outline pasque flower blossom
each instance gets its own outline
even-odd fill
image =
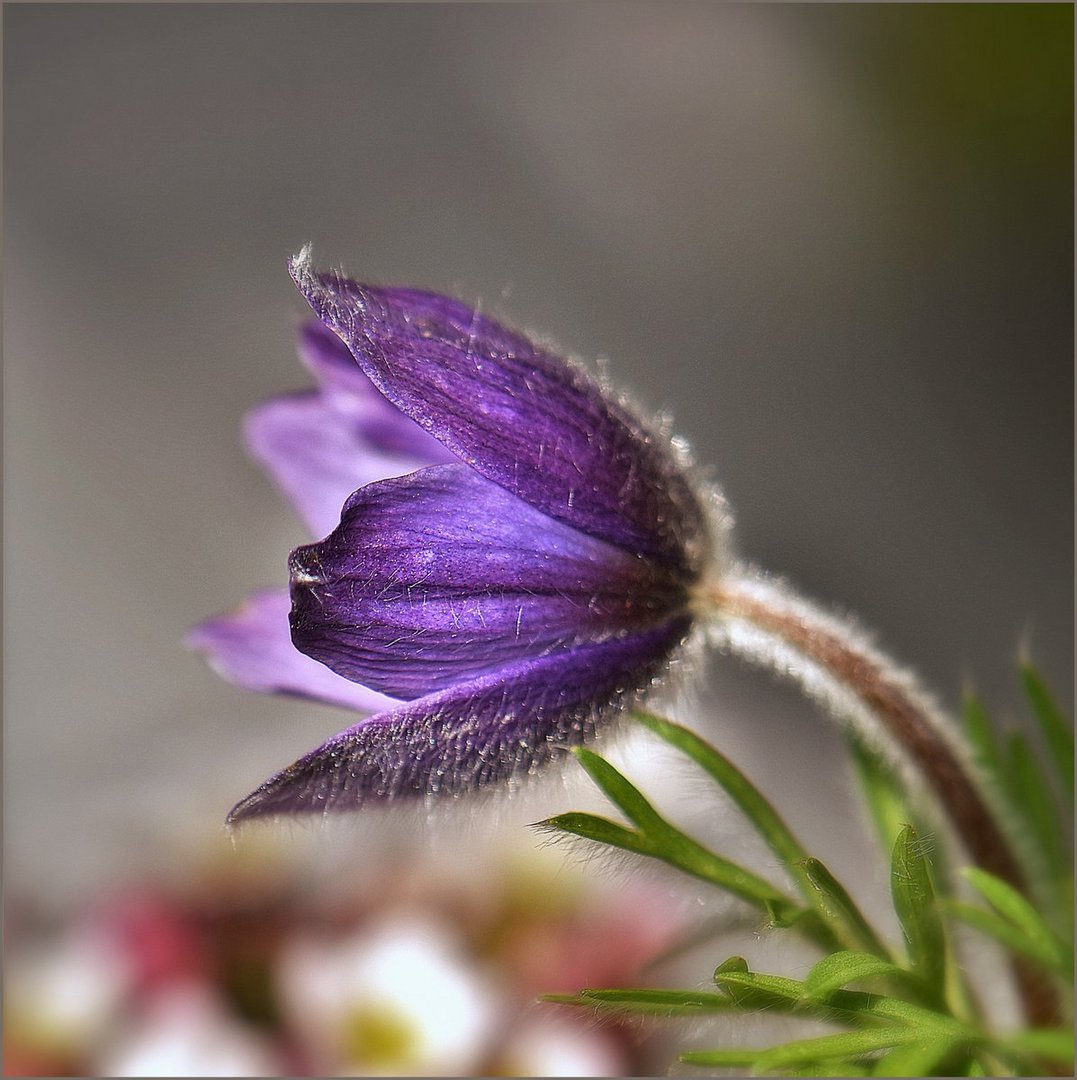
[[[223,674],[250,688],[308,696],[369,714],[270,779],[232,809],[231,822],[264,815],[336,811],[404,796],[454,795],[523,775],[593,735],[602,724],[649,689],[697,626],[717,645],[797,681],[838,719],[909,765],[928,785],[977,865],[1023,891],[1024,870],[965,762],[966,752],[945,716],[919,686],[846,619],[835,618],[729,553],[727,517],[717,496],[691,482],[683,453],[576,366],[460,302],[424,291],[365,286],[336,273],[316,273],[306,251],[291,263],[292,277],[320,320],[303,329],[301,354],[319,382],[315,390],[268,402],[248,418],[247,440],[319,540],[291,553],[291,593],[259,593],[238,611],[196,628],[191,640]]]
[[[291,553],[290,644],[286,639],[284,594],[260,593],[236,614],[209,621],[191,639],[226,676],[252,688],[299,694],[372,713],[274,776],[233,809],[230,821],[271,814],[340,810],[405,795],[456,794],[525,773],[592,735],[605,719],[649,688],[693,629],[694,592],[716,554],[716,527],[679,451],[574,365],[462,303],[430,292],[362,285],[335,273],[315,273],[305,253],[292,262],[292,276],[321,322],[303,329],[302,355],[320,383],[317,390],[269,402],[248,419],[247,439],[315,534],[328,536]]]

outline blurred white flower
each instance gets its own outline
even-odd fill
[[[196,1076],[275,1076],[287,1071],[256,1035],[227,1014],[214,991],[196,984],[174,986],[157,994],[140,1015],[130,1021],[109,1050],[95,1063],[97,1075],[163,1077]]]
[[[628,1064],[623,1053],[606,1032],[593,1026],[585,1027],[577,1022],[559,1018],[544,1017],[528,1020],[517,1029],[500,1055],[499,1065],[501,1074],[511,1076],[566,1077],[605,1077],[626,1075]]]
[[[296,939],[287,947],[278,970],[278,985],[284,1008],[302,1040],[319,1059],[311,1063],[317,1071],[348,1075],[451,1075],[472,1073],[490,1050],[503,999],[492,981],[469,961],[461,944],[447,927],[417,916],[392,918],[342,941]]]
[[[50,1055],[77,1055],[98,1041],[118,1012],[131,982],[131,972],[117,949],[102,935],[81,927],[73,930],[56,941],[31,948],[10,961],[5,979],[6,1011],[11,1030],[17,1030],[22,1040]]]

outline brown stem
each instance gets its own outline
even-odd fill
[[[787,644],[825,670],[871,709],[887,732],[918,769],[936,796],[975,864],[1027,895],[1027,882],[1008,841],[952,745],[913,696],[883,670],[873,658],[823,624],[813,621],[804,611],[771,606],[748,590],[738,590],[734,581],[717,589],[709,595],[724,615],[740,618]],[[1014,966],[1028,1022],[1041,1025],[1059,1022],[1059,1004],[1051,986],[1020,960]]]

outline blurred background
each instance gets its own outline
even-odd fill
[[[732,502],[740,552],[825,602],[855,613],[951,706],[973,685],[1000,720],[1022,721],[1014,661],[1025,648],[1067,708],[1073,707],[1072,8],[1066,5],[715,5],[660,3],[560,5],[4,5],[5,694],[4,789],[9,992],[16,994],[19,1071],[150,1072],[410,1071],[647,1072],[669,1059],[637,1031],[540,1028],[574,1019],[526,1007],[536,992],[640,979],[643,963],[710,909],[677,881],[631,876],[634,918],[617,912],[623,882],[610,867],[567,865],[523,826],[556,811],[602,805],[571,775],[548,778],[524,794],[424,817],[373,814],[339,825],[223,832],[226,809],[267,776],[351,721],[340,711],[244,693],[219,680],[181,644],[190,625],[286,578],[286,555],[305,532],[241,447],[240,418],[261,398],[307,385],[292,344],[304,306],[285,273],[285,258],[311,240],[316,261],[371,280],[450,291],[585,358],[609,358],[611,376],[648,408],[665,409]],[[883,880],[866,856],[837,736],[798,693],[715,656],[685,718],[745,767],[834,870],[860,882],[869,908]],[[471,1004],[459,1046],[401,1034],[399,1003],[425,984]],[[736,826],[678,786],[668,795],[737,850]],[[419,955],[405,995],[381,984]],[[671,773],[643,751],[651,791]],[[712,949],[682,979],[706,980]],[[540,1057],[551,1045],[576,1050],[558,1063]]]

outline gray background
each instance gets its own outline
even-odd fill
[[[304,307],[285,274],[284,258],[310,239],[318,259],[369,279],[451,290],[586,357],[609,356],[613,376],[650,408],[669,407],[700,461],[710,463],[737,513],[739,550],[821,599],[855,612],[952,704],[970,679],[1001,715],[1020,716],[1012,661],[1025,640],[1066,703],[1072,702],[1072,10],[1067,6],[739,6],[661,4],[5,6],[6,700],[5,791],[8,889],[53,901],[164,865],[182,873],[185,851],[221,842],[220,818],[237,797],[348,720],[339,712],[246,694],[220,681],[180,644],[187,626],[285,578],[285,556],[304,532],[242,450],[237,425],[248,406],[307,382],[293,355],[292,330]],[[810,706],[732,661],[715,658],[695,722],[747,767],[840,869],[857,866],[837,741]]]

